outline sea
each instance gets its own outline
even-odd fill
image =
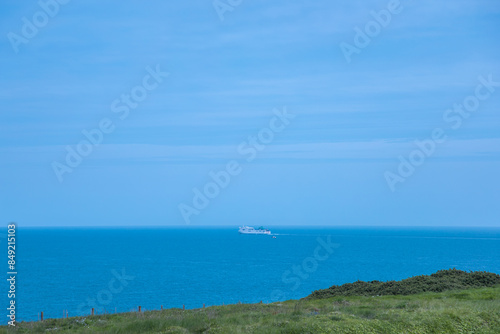
[[[305,297],[315,290],[358,280],[399,280],[413,276],[433,273],[439,270],[453,268],[468,271],[486,271],[500,273],[500,228],[420,228],[370,227],[298,227],[266,226],[272,230],[272,235],[240,235],[236,227],[103,228],[16,228],[16,263],[15,304],[17,321],[37,321],[43,311],[45,319],[89,315],[93,307],[96,314],[133,311],[140,306],[142,310],[158,310],[162,308],[182,308],[191,309],[223,304],[272,302]],[[5,316],[9,305],[9,281],[4,281],[3,301]],[[0,241],[4,246],[6,276],[8,271],[5,233]],[[3,316],[3,325],[9,318]]]

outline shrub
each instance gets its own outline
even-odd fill
[[[482,271],[470,272],[454,269],[442,270],[430,275],[424,275],[412,277],[399,281],[390,281],[386,282],[374,281],[368,282],[358,281],[341,285],[335,285],[327,289],[319,290],[315,291],[306,298],[311,299],[315,299],[326,298],[334,296],[353,296],[358,295],[365,296],[388,295],[407,295],[416,294],[424,292],[442,292],[448,290],[460,290],[472,288],[488,287],[492,287],[500,283],[500,275]]]

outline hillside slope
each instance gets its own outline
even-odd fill
[[[445,289],[456,286],[457,282],[462,282],[464,289],[403,295],[393,295],[392,287],[399,284],[389,284],[379,291],[392,292],[385,296],[326,296],[326,292],[315,293],[303,299],[267,304],[241,304],[218,306],[189,310],[173,309],[80,317],[65,319],[48,319],[41,322],[19,323],[15,330],[9,329],[5,326],[0,327],[0,333],[174,333],[287,333],[291,334],[324,333],[413,333],[417,334],[434,333],[500,333],[500,286],[477,288],[469,288],[478,284],[491,285],[491,278],[496,280],[498,275],[461,273],[453,271],[439,272],[431,278],[415,278],[395,283],[407,282],[409,287],[420,286],[414,282],[431,282],[435,279],[443,280]],[[352,294],[357,290],[358,284],[335,287],[332,291]],[[474,277],[475,283],[463,277]],[[364,289],[360,292],[373,291]]]

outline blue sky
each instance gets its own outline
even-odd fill
[[[87,226],[256,225],[500,226],[500,86],[479,87],[484,80],[500,83],[500,2],[492,0],[466,1],[400,1],[399,9],[369,40],[348,62],[340,47],[343,42],[355,46],[356,29],[366,30],[374,22],[373,12],[387,11],[391,1],[244,1],[219,16],[211,0],[127,2],[71,1],[54,6],[55,0],[42,0],[52,15],[45,14],[38,1],[3,1],[0,12],[1,43],[0,48],[0,206],[2,222],[16,221],[23,226]],[[66,164],[67,146],[75,150],[86,138],[81,131],[97,129],[103,120],[113,127],[78,165],[58,178],[53,163]],[[387,183],[387,172],[397,175],[401,157],[407,160],[418,148],[414,141],[429,141],[435,129],[441,129],[445,137],[402,182]],[[251,161],[237,147],[249,144],[249,136],[258,136],[283,109],[292,115],[283,130],[275,133]],[[231,160],[237,163],[240,171],[201,208],[194,207],[195,187],[203,194],[205,186],[213,181],[209,173],[224,170]],[[455,129],[447,110],[475,95],[478,88],[485,98]],[[124,116],[122,97],[133,92],[147,92]],[[191,210],[188,219],[181,212],[182,203]],[[150,72],[169,73],[155,81]],[[144,80],[156,88],[144,91]],[[31,23],[38,32],[28,34]]]

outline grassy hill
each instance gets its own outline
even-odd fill
[[[442,271],[430,276],[420,276],[387,285],[379,284],[382,282],[354,283],[318,291],[304,299],[268,304],[241,304],[211,307],[191,310],[171,309],[166,310],[79,317],[64,319],[49,319],[42,322],[20,323],[15,331],[21,333],[226,333],[287,333],[291,334],[316,333],[464,333],[500,333],[500,285],[492,286],[491,278],[498,281],[498,275],[486,273],[479,274],[451,271]],[[446,283],[443,288],[435,287],[445,292],[423,292],[415,294],[394,294],[403,282],[403,292],[413,291],[420,292],[415,287],[427,288],[433,284],[428,285],[421,282],[434,282],[435,279],[443,279]],[[386,295],[368,295],[371,288]],[[13,332],[4,326],[0,329],[1,333]],[[489,287],[477,288],[482,284]],[[474,277],[473,282],[466,278]],[[344,293],[350,295],[338,295]]]

